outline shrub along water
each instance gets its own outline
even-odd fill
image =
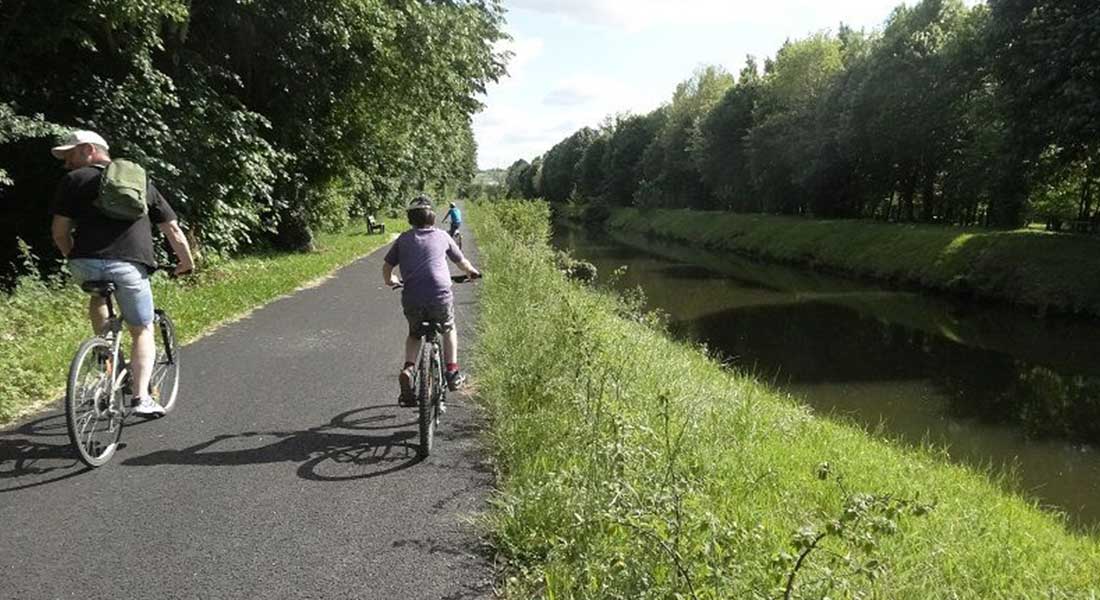
[[[815,220],[790,217],[682,210],[639,209],[615,209],[607,226],[715,249],[740,252],[780,261],[799,263],[862,276],[1005,301],[1045,310],[1100,315],[1100,251],[1100,239],[1028,230],[996,231],[927,225],[903,225],[850,220]]]
[[[570,282],[558,269],[547,243],[548,215],[545,203],[478,204],[472,219],[488,276],[483,285],[476,361],[479,397],[491,415],[491,442],[502,480],[488,522],[497,550],[507,562],[506,592],[513,598],[804,598],[841,597],[1078,598],[1100,593],[1100,547],[1094,539],[1067,533],[1063,520],[1003,491],[983,474],[948,464],[934,452],[900,448],[852,426],[813,416],[810,410],[748,378],[728,371],[699,349],[666,338],[657,317],[638,314],[637,305]]]
[[[177,324],[179,337],[186,343],[217,326],[350,262],[388,242],[388,236],[365,236],[363,226],[318,236],[318,251],[298,254],[282,252],[236,258],[202,268],[193,276],[175,281],[156,274],[153,286],[157,305],[166,309]],[[86,296],[74,285],[58,281],[44,282],[32,275],[22,278],[15,293],[0,297],[0,404],[0,425],[62,394],[68,365],[79,342],[91,334],[86,315]],[[404,220],[388,219],[387,230],[399,231],[406,226]]]

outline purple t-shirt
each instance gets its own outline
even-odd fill
[[[402,299],[403,305],[418,306],[429,306],[449,303],[452,299],[450,272],[446,263],[445,256],[457,264],[466,259],[451,237],[441,230],[432,227],[413,229],[402,233],[390,248],[384,259],[389,264],[399,268],[404,285]]]

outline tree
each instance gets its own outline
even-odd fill
[[[754,57],[749,56],[736,84],[727,91],[723,97],[706,115],[699,123],[690,150],[702,183],[711,191],[714,208],[723,208],[744,211],[760,211],[751,183],[746,138],[753,125],[753,114],[760,90],[760,74]]]
[[[642,175],[640,166],[643,154],[655,137],[666,117],[666,110],[658,109],[644,116],[634,115],[619,115],[615,119],[603,158],[603,168],[604,178],[603,187],[606,198],[612,203],[621,206],[628,206],[632,203]]]
[[[811,190],[807,184],[807,178],[822,147],[822,139],[817,112],[818,104],[828,93],[843,65],[840,41],[826,34],[820,33],[803,40],[785,43],[777,53],[774,62],[767,63],[753,120],[754,124],[748,135],[749,163],[754,185],[759,191],[763,208],[768,211],[790,214],[803,213],[808,210]]]
[[[535,170],[532,165],[525,160],[519,159],[508,168],[505,181],[508,197],[530,199],[535,197],[535,192],[533,182]]]
[[[998,96],[1006,112],[1010,154],[1003,157],[1004,166],[998,172],[1000,196],[993,217],[998,224],[1010,227],[1019,223],[1026,205],[1027,190],[1037,181],[1048,179],[1052,173],[1040,170],[1045,164],[1055,172],[1081,163],[1088,174],[1083,180],[1081,196],[1085,197],[1100,178],[1100,83],[1096,76],[1100,63],[1100,55],[1094,50],[1100,46],[1100,5],[1088,1],[1038,0],[991,0],[988,33],[994,71],[1001,84]],[[1050,153],[1053,160],[1039,161],[1045,153]]]
[[[660,130],[645,152],[649,155],[644,164],[644,177],[656,188],[650,192],[660,199],[661,203],[670,206],[701,208],[709,206],[709,192],[704,186],[691,154],[692,142],[697,136],[698,123],[734,83],[733,77],[720,66],[707,66],[696,70],[692,77],[677,86]]]
[[[567,138],[550,149],[544,156],[541,170],[540,187],[540,194],[551,202],[565,202],[573,192],[578,181],[576,168],[587,148],[598,135],[595,130],[586,127],[577,131]]]
[[[194,3],[181,0],[91,0],[82,4],[50,0],[7,0],[0,18],[0,106],[22,120],[40,114],[45,125],[83,126],[103,132],[112,143],[112,151],[144,163],[181,214],[197,243],[216,251],[235,252],[276,231],[275,242],[291,247],[309,247],[312,227],[341,224],[351,213],[400,202],[415,189],[447,194],[473,174],[476,151],[470,116],[481,107],[476,97],[504,72],[503,56],[493,46],[504,37],[499,0],[476,0],[384,2],[380,0],[255,0],[226,3]],[[0,153],[12,149],[30,134],[0,118]],[[14,196],[23,196],[20,186],[34,183],[14,177]],[[53,165],[45,152],[38,161]]]

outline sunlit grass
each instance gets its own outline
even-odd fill
[[[390,239],[388,235],[365,235],[365,226],[357,225],[339,233],[322,233],[316,237],[317,251],[309,253],[284,253],[274,252],[222,261],[199,270],[195,276],[176,281],[157,274],[154,278],[154,295],[157,306],[166,309],[177,325],[179,337],[186,342],[269,301],[327,274],[381,246]],[[0,299],[0,423],[7,422],[63,394],[68,365],[79,342],[90,334],[86,313],[86,297],[74,284],[52,287],[28,279],[16,293]],[[403,220],[386,220],[388,231],[401,231],[406,225]]]
[[[698,348],[667,339],[656,322],[621,301],[568,282],[553,266],[545,240],[546,213],[544,204],[477,205],[471,212],[488,276],[483,284],[476,360],[479,398],[491,416],[490,440],[500,474],[499,489],[488,524],[496,548],[507,567],[504,588],[509,598],[780,598],[789,592],[791,598],[1088,598],[1100,593],[1100,547],[1094,539],[1068,533],[1062,520],[1003,490],[980,471],[947,464],[939,451],[904,449],[847,423],[828,420],[758,382],[723,369]],[[796,568],[808,537],[827,534]],[[894,508],[858,508],[871,497]]]

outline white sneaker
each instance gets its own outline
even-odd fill
[[[132,412],[137,415],[147,417],[154,417],[163,416],[166,412],[162,406],[161,406],[149,396],[143,396],[133,408]]]

